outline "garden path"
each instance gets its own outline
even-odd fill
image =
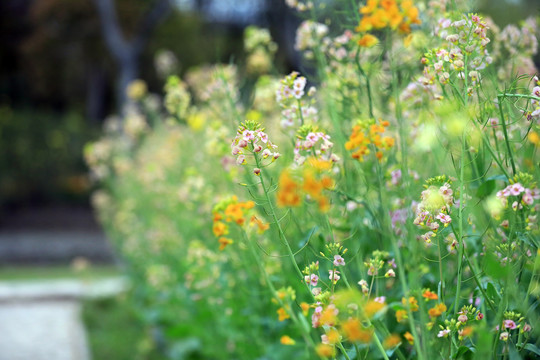
[[[34,282],[16,282],[12,281],[0,282],[0,360],[90,360],[91,356],[87,342],[85,329],[80,317],[81,307],[81,299],[113,296],[126,289],[127,284],[125,279],[119,277],[88,282],[83,282],[79,280],[54,280]]]

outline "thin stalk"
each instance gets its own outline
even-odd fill
[[[509,141],[507,129],[506,124],[504,117],[503,105],[502,103],[503,97],[499,95],[498,98],[499,111],[501,119],[501,123],[502,125],[505,142],[507,148],[508,154],[512,168],[513,173],[515,176],[516,172],[516,168],[512,152]]]
[[[454,314],[457,314],[459,306],[459,297],[461,289],[461,281],[463,269],[462,268],[462,262],[464,249],[463,226],[464,228],[463,219],[463,210],[464,188],[464,172],[465,166],[464,162],[465,152],[465,135],[463,132],[462,137],[462,142],[460,172],[460,190],[458,215],[459,217],[459,233],[456,237],[459,241],[458,269],[457,278],[456,294],[454,304]]]
[[[283,230],[276,214],[273,204],[271,200],[265,183],[263,174],[260,175],[261,185],[266,199],[273,219],[278,229],[279,234],[286,247],[288,254],[301,282],[303,282],[303,275],[295,259],[291,248],[287,240]],[[258,155],[254,153],[254,157],[258,168],[262,168],[260,162]],[[309,291],[309,285],[305,284],[308,288],[308,291],[311,295],[311,291]]]

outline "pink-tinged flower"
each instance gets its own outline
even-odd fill
[[[532,328],[530,324],[526,323],[525,323],[522,328],[522,332],[528,332],[532,330]]]
[[[523,206],[516,201],[515,200],[512,204],[512,208],[514,211],[518,209],[518,208],[521,209],[522,207]]]
[[[533,204],[534,200],[534,199],[530,193],[525,193],[522,198],[522,201],[524,204],[529,206]]]
[[[257,134],[259,138],[260,138],[263,143],[267,143],[268,139],[268,138],[267,134],[261,131],[259,132],[257,133],[259,134]]]
[[[395,262],[395,259],[392,259],[388,261],[388,265],[393,268],[395,268],[393,269],[397,268],[397,266]]]
[[[324,335],[321,335],[321,340],[322,344],[329,345],[329,343],[328,336],[326,334],[322,334]]]
[[[241,148],[243,148],[247,147],[248,143],[246,140],[241,140],[238,142],[238,146]]]
[[[389,269],[385,274],[385,277],[389,278],[390,277],[395,277],[395,273],[393,269]]]
[[[489,121],[491,126],[496,128],[499,124],[499,119],[497,118],[490,118]]]
[[[516,329],[517,327],[514,321],[512,320],[504,320],[503,323],[505,328],[508,329]]]
[[[239,155],[236,161],[237,164],[240,165],[244,165],[246,163],[245,158],[245,156],[243,155]]]
[[[261,171],[261,169],[259,168],[254,168],[253,173],[258,176],[260,175]]]
[[[273,158],[274,160],[278,159],[281,155],[279,152],[274,152],[273,154]]]
[[[311,279],[309,275],[305,275],[304,278],[304,282],[305,280],[306,284],[310,285],[311,283]]]
[[[462,315],[459,316],[458,319],[459,322],[463,323],[467,322],[468,318],[467,315],[462,314]]]
[[[446,227],[451,221],[451,217],[448,215],[443,213],[439,213],[436,217],[436,219],[440,220],[442,224],[443,223]]]
[[[262,151],[262,146],[258,145],[255,145],[253,150],[256,154],[257,153],[261,151]]]
[[[232,155],[237,155],[239,154],[241,150],[240,147],[236,146],[235,145],[232,149]]]
[[[335,285],[340,278],[339,274],[340,272],[336,270],[329,270],[329,279],[332,280],[332,281]]]
[[[312,286],[317,286],[319,278],[316,274],[311,274],[310,281]]]
[[[344,266],[345,264],[345,262],[343,258],[339,255],[335,255],[334,258],[333,262],[334,266]]]
[[[510,194],[514,196],[517,196],[524,191],[525,191],[525,189],[520,183],[516,183],[512,185],[511,184],[510,190]]]
[[[439,331],[438,335],[436,336],[440,338],[444,337],[447,337],[450,332],[450,330],[449,329],[446,329]]]
[[[272,155],[272,152],[268,149],[264,149],[262,153],[263,158],[265,159]]]
[[[243,139],[247,141],[250,141],[255,139],[255,135],[254,131],[248,130],[244,130],[242,134]]]
[[[505,343],[508,339],[509,335],[509,333],[505,331],[506,332],[502,332],[500,335],[500,339],[501,341],[505,341]]]
[[[479,312],[477,316],[476,315],[476,320],[481,320],[485,317],[484,316],[483,314]]]
[[[386,300],[386,297],[384,296],[379,296],[381,297],[377,297],[373,300],[376,302],[381,303],[379,304],[384,304]]]
[[[317,296],[320,295],[321,291],[322,291],[320,287],[316,287],[312,289],[312,292],[313,296]]]

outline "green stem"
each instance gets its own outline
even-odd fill
[[[294,255],[285,235],[280,223],[277,217],[273,204],[269,196],[268,190],[265,185],[264,178],[263,174],[260,174],[261,185],[270,209],[271,214],[275,224],[277,226],[279,234],[286,247],[288,254],[295,269],[299,277],[299,280],[305,284],[308,289],[308,293],[312,294],[310,290],[308,285],[303,282],[303,275],[294,257]],[[255,152],[254,154],[256,165],[259,169],[261,168],[259,156]]]
[[[501,123],[502,125],[505,142],[510,160],[512,168],[513,173],[515,176],[516,172],[516,168],[512,152],[509,141],[507,129],[506,124],[504,117],[503,105],[502,103],[503,97],[499,95],[498,98],[499,111],[501,119]]]

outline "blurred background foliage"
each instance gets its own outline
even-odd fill
[[[0,208],[46,203],[68,202],[87,203],[90,188],[81,154],[83,144],[96,138],[104,118],[117,110],[115,82],[119,70],[105,43],[95,0],[3,0],[0,4],[0,163]],[[206,63],[243,63],[242,34],[246,25],[255,24],[269,28],[280,49],[276,57],[284,72],[303,67],[293,48],[295,27],[301,21],[285,5],[283,0],[232,1],[220,0],[178,0],[171,3],[177,6],[150,33],[149,41],[138,61],[138,77],[145,80],[151,92],[162,93],[163,81],[156,72],[153,59],[158,51],[170,50],[178,60],[178,73],[181,77],[189,68]],[[536,0],[479,0],[479,11],[489,15],[501,26],[538,13],[540,3]],[[157,0],[113,0],[122,32],[126,39],[132,37]]]

